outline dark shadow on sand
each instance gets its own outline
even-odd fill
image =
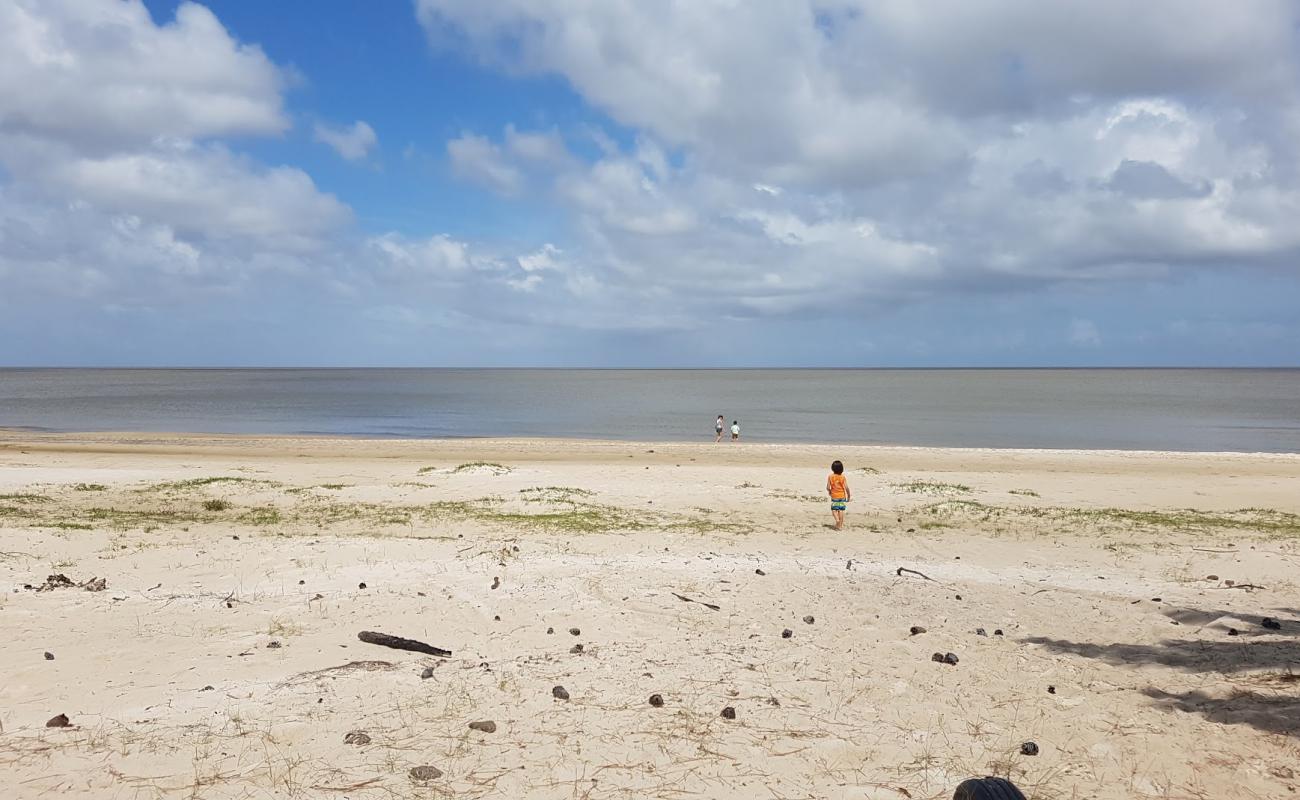
[[[1276,609],[1265,613],[1210,609],[1170,608],[1160,612],[1184,626],[1196,626],[1200,639],[1166,639],[1156,644],[1092,643],[1030,636],[1021,640],[1054,652],[1099,660],[1116,665],[1158,665],[1193,673],[1217,673],[1234,676],[1219,696],[1199,691],[1171,693],[1152,686],[1142,692],[1165,710],[1199,714],[1208,720],[1222,724],[1245,724],[1267,733],[1300,737],[1300,654],[1300,616],[1295,609]],[[1260,624],[1265,615],[1277,620],[1282,627],[1277,630],[1263,628]],[[1236,636],[1227,635],[1229,627],[1239,630]]]

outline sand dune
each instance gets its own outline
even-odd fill
[[[1300,787],[1300,457],[1286,455],[1063,452],[553,441],[379,441],[0,433],[0,675],[0,794],[6,798],[77,797],[945,798],[969,775],[1009,775],[1031,798],[1279,798]],[[854,494],[845,533],[832,532],[823,486],[830,459],[844,459]],[[453,651],[446,659],[361,643],[362,629],[406,636]],[[106,590],[37,589],[52,574],[107,580]],[[419,766],[435,766],[438,777],[412,777]],[[957,655],[956,665],[932,662],[933,653]],[[70,726],[45,727],[59,713]]]

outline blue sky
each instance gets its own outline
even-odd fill
[[[1300,53],[1295,3],[1261,0],[1244,7],[1208,1],[1102,2],[811,0],[783,4],[550,0],[421,0],[381,3],[0,0],[0,365],[783,366],[1300,365]]]

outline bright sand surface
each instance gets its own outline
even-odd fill
[[[1281,798],[1297,796],[1300,774],[1300,456],[1286,455],[982,450],[495,440],[380,441],[0,432],[0,797],[169,798],[946,798],[969,775],[1009,775],[1030,798]],[[823,484],[831,458],[844,459],[853,495],[845,532],[833,532]],[[453,651],[446,659],[359,642],[363,629],[405,636]],[[52,574],[107,580],[106,590],[30,590]],[[417,782],[409,770],[434,765],[442,776]],[[957,654],[956,666],[931,661],[934,652]],[[364,731],[369,743],[345,743],[351,731]],[[60,712],[71,727],[45,727]],[[494,733],[467,728],[491,719]]]

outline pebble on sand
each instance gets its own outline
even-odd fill
[[[359,588],[360,590],[364,590],[367,588],[367,584],[363,582],[359,583]]]
[[[815,623],[815,617],[812,615],[807,615],[803,617],[803,621],[807,624],[811,625]]]
[[[1262,619],[1260,625],[1266,629],[1275,630],[1281,630],[1281,625],[1279,621],[1270,617],[1266,617]]]
[[[578,636],[581,635],[581,631],[578,627],[574,627],[569,629],[569,633],[574,636]]]
[[[721,716],[723,719],[732,720],[736,719],[736,712],[734,707],[728,706],[722,709]]]
[[[471,729],[486,733],[495,733],[497,729],[497,726],[495,722],[490,720],[485,720],[483,721],[477,721],[469,723],[468,727]]]
[[[581,643],[577,643],[570,649],[570,653],[575,654],[582,654],[584,651],[584,645]]]
[[[1021,743],[1020,749],[1021,755],[1032,756],[1037,756],[1039,753],[1039,748],[1037,744],[1031,741]]]
[[[409,771],[409,775],[412,780],[418,783],[433,781],[443,776],[442,770],[430,765],[422,765],[414,767]]]
[[[47,721],[45,725],[47,727],[53,728],[70,727],[71,724],[69,719],[66,714],[61,713]]]
[[[648,701],[651,706],[658,708],[664,705],[663,697],[660,694],[656,693],[650,696]]]
[[[50,661],[54,660],[55,656],[50,652],[46,651],[44,654],[44,659]]]
[[[910,629],[910,635],[914,636],[917,635],[926,633],[927,629],[921,626],[912,626]]]
[[[790,639],[793,635],[793,631],[787,628],[782,631],[781,637],[785,639]]]
[[[755,570],[755,574],[760,576],[764,576],[767,574],[760,568],[756,569]]]
[[[560,700],[570,700],[570,693],[561,685],[558,685],[552,688],[552,693],[553,697]]]
[[[371,743],[371,737],[363,731],[351,731],[344,736],[344,743],[349,745],[360,746],[366,745]]]

